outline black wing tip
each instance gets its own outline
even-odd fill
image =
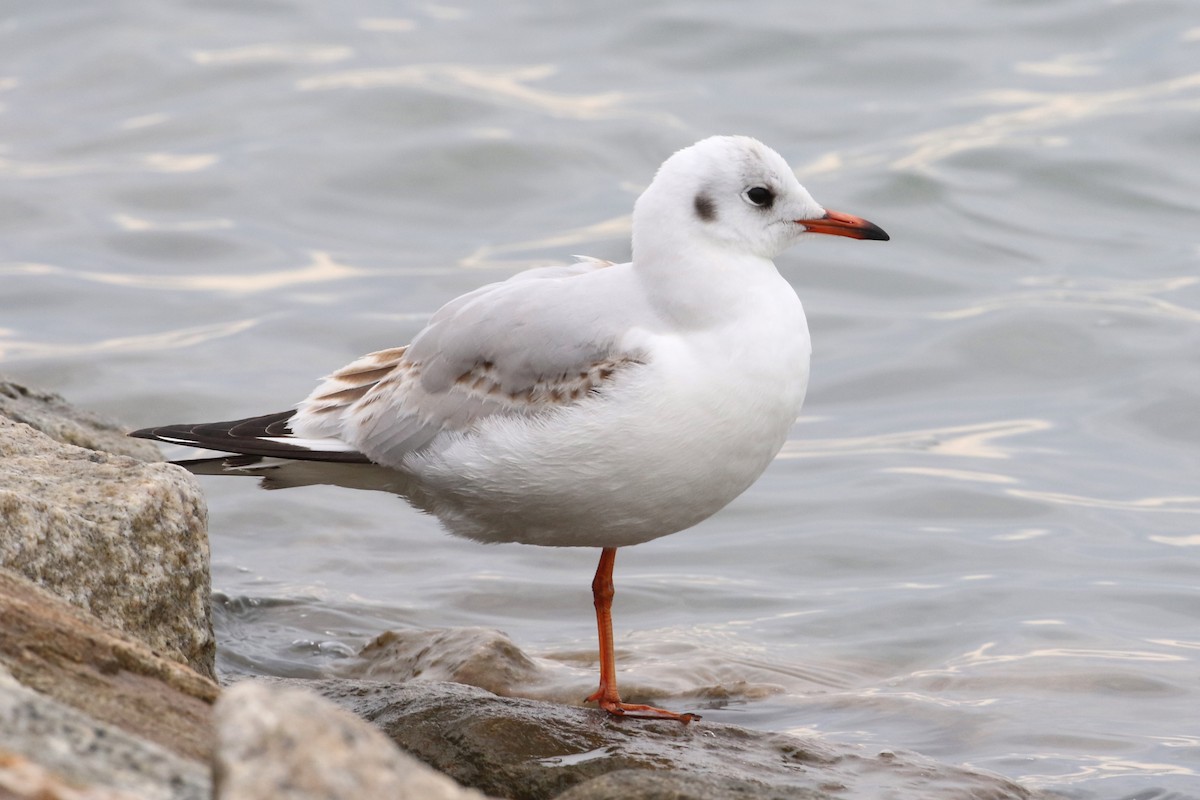
[[[156,427],[144,428],[128,432],[126,435],[132,438],[137,438],[153,440],[160,440],[159,432],[172,428],[177,426],[158,426]]]
[[[235,420],[200,423],[171,424],[144,428],[129,432],[126,436],[178,443],[193,442],[197,444],[212,443],[222,438],[229,442],[265,436],[280,437],[290,435],[291,431],[287,424],[297,411],[291,410]]]
[[[127,433],[127,437],[154,440],[172,444],[183,444],[194,443],[199,446],[202,438],[196,434],[196,430],[206,426],[193,424],[170,424],[139,429]]]
[[[366,456],[356,451],[317,451],[284,442],[270,440],[289,436],[291,432],[286,424],[296,412],[292,410],[237,420],[191,424],[175,424],[138,429],[127,434],[128,436],[254,457],[271,457],[294,460],[323,461],[349,463],[371,463]]]

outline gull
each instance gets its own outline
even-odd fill
[[[150,427],[129,435],[237,454],[228,470],[287,464],[377,465],[393,478],[382,483],[438,518],[451,533],[482,542],[601,548],[592,587],[599,639],[599,688],[585,699],[612,715],[691,721],[700,715],[623,702],[618,692],[611,612],[615,551],[690,528],[723,508],[756,481],[782,447],[802,405],[809,379],[810,337],[801,301],[771,260],[799,240],[819,234],[888,241],[885,231],[867,220],[820,207],[781,156],[754,138],[716,135],[670,155],[633,206],[631,262],[618,264],[586,257],[568,266],[535,268],[464,294],[443,306],[409,344],[367,354],[325,378],[309,396],[289,411],[231,421]]]

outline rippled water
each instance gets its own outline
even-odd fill
[[[1200,202],[1200,7],[1184,0],[821,4],[578,3],[554,12],[529,4],[259,2],[10,3],[0,35],[0,371],[137,425],[272,412],[307,394],[315,378],[366,351],[405,342],[442,301],[484,282],[577,253],[625,258],[631,202],[667,153],[713,132],[751,133],[783,152],[819,201],[878,222],[894,237],[886,246],[835,240],[796,248],[778,261],[806,303],[816,348],[808,403],[783,454],[758,484],[723,513],[693,530],[620,553],[616,621],[624,680],[679,695],[718,685],[734,694],[710,719],[922,752],[1084,798],[1200,797]],[[247,481],[207,478],[224,669],[267,674],[316,674],[389,627],[498,626],[533,654],[571,665],[580,693],[592,689],[591,551],[481,546],[453,539],[391,496],[326,487],[266,494]]]

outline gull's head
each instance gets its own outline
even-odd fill
[[[830,234],[859,239],[888,240],[888,235],[876,225],[857,217],[822,208],[799,182],[783,157],[757,140],[742,136],[713,136],[675,153],[660,167],[652,183],[635,204],[633,226],[636,252],[639,240],[667,225],[677,229],[682,225],[688,236],[705,238],[714,245],[770,259],[782,252],[806,234]]]

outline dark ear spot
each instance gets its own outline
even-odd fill
[[[703,192],[696,195],[694,201],[694,208],[697,215],[703,222],[713,222],[716,218],[716,211],[715,204],[712,198]]]

